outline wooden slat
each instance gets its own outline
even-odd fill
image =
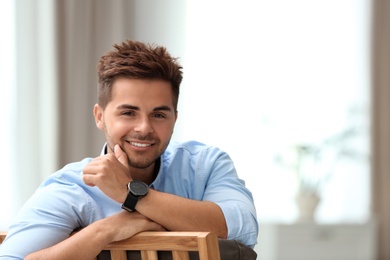
[[[220,254],[218,241],[217,236],[213,233],[206,233],[198,237],[199,253],[199,259],[201,260],[216,259],[220,259]]]
[[[112,250],[110,251],[111,259],[112,260],[127,260],[127,257],[126,250]]]
[[[141,251],[141,259],[144,260],[158,260],[158,258],[157,251],[153,250],[145,250]]]
[[[149,250],[172,251],[178,250],[181,251],[198,251],[198,237],[205,237],[210,232],[166,232],[143,232],[124,240],[111,243],[104,248],[104,250],[118,249],[137,250]]]
[[[3,231],[0,231],[0,245],[2,243],[6,236],[7,232]]]

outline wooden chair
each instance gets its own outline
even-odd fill
[[[0,231],[0,245],[2,243],[6,236],[6,232]]]
[[[142,260],[158,260],[157,251],[172,251],[172,260],[189,260],[189,251],[198,251],[199,255],[199,260],[219,260],[220,258],[219,246],[217,237],[214,233],[208,232],[174,232],[164,231],[162,232],[143,232],[125,240],[114,242],[106,246],[103,250],[110,250],[111,258],[113,260],[127,260],[126,250],[140,251]],[[0,232],[0,244],[4,239],[7,232]]]

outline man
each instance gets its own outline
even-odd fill
[[[255,245],[258,232],[256,214],[251,193],[238,177],[233,164],[228,155],[219,149],[196,142],[177,143],[170,140],[178,116],[177,107],[182,76],[182,69],[176,58],[172,58],[164,47],[144,44],[140,42],[128,41],[114,45],[114,49],[103,56],[98,65],[99,86],[98,91],[98,102],[94,107],[94,115],[97,127],[104,132],[106,140],[100,157],[94,158],[87,158],[79,162],[69,164],[48,178],[22,208],[0,249],[0,258],[33,259],[89,259],[97,256],[107,243],[124,239],[145,230],[200,231],[211,231],[216,233],[219,238],[237,240],[250,247]],[[69,236],[73,230],[81,230],[73,236]]]

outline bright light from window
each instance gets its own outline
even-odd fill
[[[308,0],[288,1],[194,1],[188,2],[186,28],[187,35],[184,62],[184,81],[179,109],[179,119],[175,135],[178,140],[196,139],[217,146],[228,152],[235,162],[239,173],[253,192],[260,220],[288,222],[296,220],[297,211],[293,200],[296,189],[293,175],[275,163],[276,156],[293,144],[308,143],[316,144],[331,136],[357,124],[367,127],[368,122],[369,80],[368,47],[369,10],[368,1],[345,0],[317,1]],[[334,175],[324,190],[317,220],[325,222],[365,221],[369,216],[369,169],[367,160],[361,159],[340,164],[334,171]],[[362,154],[368,154],[368,131],[358,138]]]

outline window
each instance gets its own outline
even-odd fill
[[[319,1],[304,0],[285,1],[192,1],[187,3],[186,38],[186,50],[183,59],[185,74],[179,108],[179,117],[175,134],[178,140],[195,139],[218,146],[229,153],[235,162],[238,172],[253,192],[260,221],[292,222],[297,218],[297,210],[293,199],[297,188],[294,175],[275,160],[282,151],[295,144],[317,144],[328,138],[349,128],[364,130],[354,141],[353,150],[358,151],[362,157],[344,160],[335,167],[333,175],[322,192],[323,198],[317,213],[317,221],[322,222],[360,222],[369,219],[369,135],[368,131],[369,115],[369,35],[370,7],[367,0]]]

